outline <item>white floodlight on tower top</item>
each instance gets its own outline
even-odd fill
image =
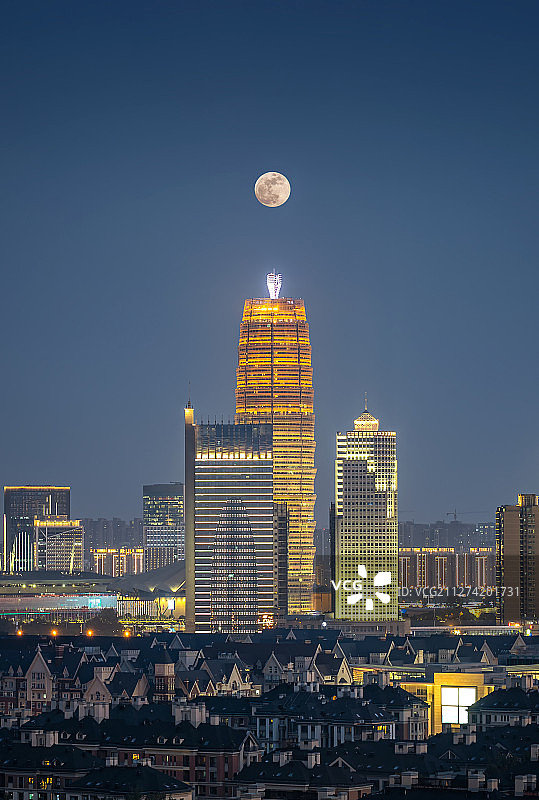
[[[275,274],[275,272],[267,273],[267,286],[270,298],[273,299],[278,299],[282,283],[282,274]]]

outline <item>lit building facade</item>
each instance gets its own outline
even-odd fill
[[[142,573],[144,569],[144,552],[143,548],[99,548],[91,550],[90,554],[93,561],[93,569],[97,574],[118,577],[129,575]]]
[[[70,519],[70,487],[46,486],[5,486],[4,491],[3,566],[3,570],[8,573],[29,571],[34,568],[34,522],[36,518],[43,520],[49,517],[62,517]]]
[[[495,689],[494,685],[487,683],[489,675],[484,673],[466,671],[465,673],[443,671],[439,672],[434,671],[428,679],[408,681],[404,675],[400,682],[401,688],[427,702],[429,707],[428,730],[429,736],[441,733],[445,724],[457,725],[469,723],[468,708]]]
[[[145,526],[143,536],[144,562],[144,571],[149,571],[160,568],[184,559],[185,541],[185,534],[183,526],[181,529],[167,527]]]
[[[79,520],[71,520],[60,517],[49,517],[43,520],[34,519],[34,567],[38,570],[57,571],[69,573],[75,573],[82,572],[84,568],[84,529]]]
[[[211,583],[211,630],[233,632],[256,633],[258,629],[258,574],[255,542],[251,520],[241,498],[229,498],[225,503],[218,520],[212,558]]]
[[[274,540],[272,426],[266,423],[195,424],[191,408],[186,410],[186,487],[193,487],[186,495],[186,630],[194,617],[197,632],[251,632],[273,623],[274,615]],[[194,607],[190,608],[191,594],[194,599]]]
[[[166,484],[143,485],[143,525],[155,527],[182,528],[184,523],[184,488],[182,482],[173,482]]]
[[[308,324],[303,300],[273,297],[246,300],[240,330],[236,393],[236,422],[270,422],[273,426],[273,487],[275,504],[286,503],[288,516],[288,614],[309,613],[312,601],[314,548],[315,460],[313,375]]]
[[[497,622],[503,623],[539,620],[539,571],[538,567],[539,545],[537,534],[539,530],[539,498],[533,494],[519,494],[518,504],[499,507],[496,514],[496,575],[497,597]]]
[[[399,547],[399,585],[403,590],[402,598],[414,601],[419,595],[414,591],[429,587],[448,589],[455,586],[455,594],[458,589],[475,589],[489,591],[488,596],[494,596],[493,588],[495,584],[495,548],[481,547],[457,550],[456,548],[407,548]]]
[[[335,511],[334,606],[336,619],[350,620],[359,622],[396,620],[398,616],[398,537],[396,433],[379,430],[379,421],[365,410],[354,423],[354,430],[336,435],[335,488]]]
[[[185,549],[184,504],[184,485],[178,481],[173,483],[147,485],[143,486],[143,530],[144,570],[148,571],[166,566],[184,558]]]

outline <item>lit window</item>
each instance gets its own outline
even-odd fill
[[[468,709],[476,700],[476,687],[441,687],[442,723],[460,724],[464,724],[468,723]]]

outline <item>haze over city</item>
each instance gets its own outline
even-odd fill
[[[233,417],[238,336],[244,298],[266,296],[266,273],[274,269],[283,274],[282,296],[305,300],[313,355],[316,423],[317,521],[323,527],[332,495],[335,431],[351,428],[368,395],[369,408],[398,438],[400,518],[424,521],[442,519],[455,507],[465,522],[493,519],[497,505],[514,502],[518,491],[539,491],[539,444],[536,429],[537,371],[533,368],[536,339],[538,155],[538,9],[536,3],[451,3],[277,2],[254,3],[24,3],[4,6],[2,35],[4,185],[1,201],[3,264],[2,348],[4,389],[0,399],[3,428],[0,479],[6,484],[51,482],[72,485],[72,513],[77,516],[140,516],[142,483],[183,480],[183,407],[190,393],[199,420]],[[252,193],[257,176],[272,169],[285,173],[292,186],[291,198],[280,208],[263,208]]]

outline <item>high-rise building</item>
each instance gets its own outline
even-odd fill
[[[303,300],[277,297],[280,283],[269,279],[276,276],[268,275],[271,298],[246,299],[240,329],[236,393],[236,423],[269,422],[273,424],[273,487],[275,504],[286,503],[288,511],[288,614],[308,613],[311,609],[313,580],[315,479],[314,398],[309,328]]]
[[[231,632],[256,633],[258,629],[258,582],[256,549],[251,520],[242,499],[232,497],[226,501],[218,520],[211,564],[211,624],[212,630]]]
[[[184,486],[179,481],[167,484],[144,485],[143,490],[143,530],[144,570],[147,571],[166,566],[184,558],[185,554],[184,501]]]
[[[144,526],[143,542],[144,556],[144,571],[149,571],[160,568],[184,559],[185,555],[185,532],[183,526],[179,528],[151,526]]]
[[[102,518],[96,519],[86,519],[81,520],[84,528],[86,555],[87,559],[91,550],[102,548],[135,547],[142,547],[143,541],[143,525],[142,518],[135,518],[128,522],[118,518],[110,520]]]
[[[496,573],[497,619],[502,623],[539,620],[539,570],[538,565],[539,543],[536,537],[539,530],[539,502],[536,494],[519,494],[518,504],[498,507],[496,515]]]
[[[79,520],[70,520],[63,517],[51,517],[43,519],[34,518],[34,565],[37,570],[57,571],[69,573],[83,572],[84,567],[84,529]]]
[[[12,573],[32,570],[34,565],[34,522],[36,518],[43,520],[49,517],[70,517],[70,487],[44,486],[5,486],[4,491],[3,571]]]
[[[253,632],[273,622],[275,609],[274,590],[274,530],[272,432],[271,424],[245,423],[195,424],[193,411],[189,406],[186,410],[186,628],[191,630],[195,621],[197,632]]]
[[[143,526],[178,528],[182,528],[184,523],[184,488],[182,482],[173,482],[166,484],[143,485]]]
[[[285,623],[288,610],[288,531],[289,521],[288,508],[286,503],[274,503],[274,532],[273,536],[274,562],[274,599],[275,615],[276,621],[280,620]]]
[[[475,546],[484,547],[489,547],[494,546],[496,535],[496,522],[481,522],[476,524],[475,528],[477,541]]]
[[[90,556],[93,562],[93,571],[101,575],[109,575],[115,577],[122,577],[126,575],[138,574],[143,572],[144,562],[144,552],[142,548],[121,547],[119,548],[105,548],[92,549]]]
[[[389,621],[398,619],[398,540],[396,432],[379,430],[379,421],[366,410],[354,421],[354,430],[336,435],[335,488],[335,513],[334,606],[336,618],[361,622],[374,621]]]

